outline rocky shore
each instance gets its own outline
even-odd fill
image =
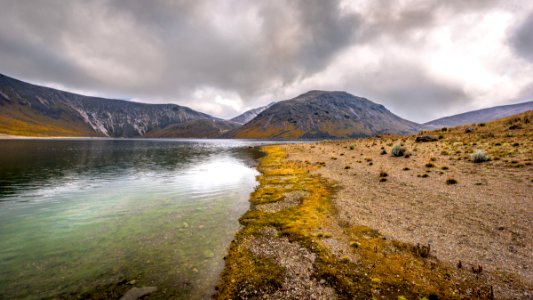
[[[251,197],[251,208],[240,220],[243,227],[232,243],[227,257],[225,269],[215,295],[215,299],[440,299],[531,299],[533,288],[533,263],[530,255],[533,251],[533,185],[531,112],[492,123],[423,133],[435,137],[428,142],[416,141],[416,137],[388,137],[263,147],[265,154],[258,167],[260,184]],[[472,153],[482,150],[487,161],[476,163]]]

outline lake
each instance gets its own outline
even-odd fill
[[[84,298],[118,298],[131,287],[156,286],[159,290],[149,298],[160,299],[178,298],[185,299],[209,299],[223,267],[223,258],[232,239],[239,228],[238,218],[249,208],[249,194],[255,189],[257,172],[254,167],[260,152],[252,147],[269,142],[233,140],[139,140],[117,139],[45,139],[41,140],[0,140],[0,299]]]

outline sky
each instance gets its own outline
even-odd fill
[[[29,82],[87,95],[152,103],[175,103],[223,118],[231,118],[248,109],[295,97],[310,90],[342,90],[384,105],[399,116],[417,122],[426,122],[436,118],[481,108],[533,100],[533,1],[527,0],[396,0],[256,0],[91,0],[0,0],[0,73]]]

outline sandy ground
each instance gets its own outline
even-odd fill
[[[315,172],[336,182],[339,186],[334,202],[340,219],[354,225],[364,225],[375,229],[390,238],[413,244],[431,244],[431,253],[440,259],[454,266],[460,261],[466,267],[481,265],[493,280],[501,282],[511,278],[533,286],[533,166],[529,162],[533,159],[529,150],[512,156],[525,163],[516,167],[517,161],[496,161],[477,164],[465,159],[464,154],[452,155],[442,154],[443,149],[450,150],[450,144],[443,142],[415,143],[413,137],[403,143],[411,157],[393,157],[390,153],[392,143],[401,142],[383,139],[365,139],[341,142],[325,142],[313,144],[288,145],[289,159],[325,165]],[[453,178],[458,184],[447,185],[446,180]],[[383,147],[388,154],[381,154]],[[433,167],[427,167],[426,163],[432,163]]]

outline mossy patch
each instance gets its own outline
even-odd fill
[[[286,270],[274,262],[261,257],[254,256],[246,247],[246,242],[264,234],[266,228],[273,227],[278,231],[277,236],[287,237],[291,243],[297,243],[315,255],[313,279],[334,289],[339,298],[354,299],[370,299],[376,296],[392,299],[403,297],[410,299],[426,298],[433,295],[443,299],[459,298],[468,290],[476,289],[486,284],[481,280],[477,280],[456,270],[450,270],[429,253],[426,258],[416,254],[413,246],[386,238],[371,228],[363,226],[354,226],[338,221],[333,199],[334,193],[334,184],[309,172],[318,166],[289,161],[284,146],[266,146],[262,149],[267,155],[261,159],[258,169],[262,174],[257,178],[260,184],[251,196],[251,209],[239,220],[244,226],[230,246],[225,268],[214,299],[232,299],[246,297],[257,297],[280,289]],[[300,204],[275,212],[260,211],[256,206],[265,202],[281,201],[286,193],[297,191],[305,192]],[[344,244],[346,250],[351,252],[341,255],[335,254],[327,244],[331,240]],[[273,178],[283,181],[272,185]],[[283,180],[290,180],[291,185],[285,185]]]

